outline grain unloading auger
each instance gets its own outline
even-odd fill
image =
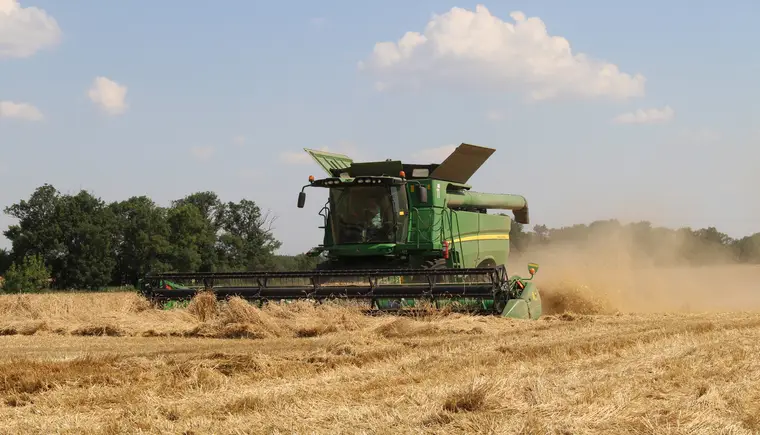
[[[532,279],[539,266],[533,263],[528,265],[530,279],[506,274],[512,218],[503,214],[489,214],[487,210],[512,210],[517,223],[529,224],[528,204],[522,195],[471,192],[467,181],[496,150],[462,143],[442,164],[410,164],[395,160],[357,163],[343,155],[306,149],[329,176],[318,180],[312,176],[298,195],[298,208],[304,208],[306,198],[305,187],[328,189],[328,201],[319,213],[324,219],[323,244],[309,251],[309,255],[324,257],[315,270],[306,272],[237,272],[148,274],[142,284],[143,295],[157,302],[190,299],[200,290],[211,290],[220,299],[236,296],[256,302],[308,299],[314,300],[343,299],[366,302],[369,309],[384,311],[415,308],[425,305],[435,308],[447,307],[456,311],[492,313],[507,317],[538,319],[542,313],[541,297]]]

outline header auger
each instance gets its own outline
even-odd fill
[[[467,182],[495,150],[462,143],[442,164],[410,164],[395,160],[356,163],[344,155],[305,149],[329,175],[321,180],[311,176],[299,194],[297,206],[303,208],[306,201],[306,188],[323,188],[328,190],[328,201],[319,213],[324,219],[323,243],[309,251],[309,255],[323,257],[316,270],[307,272],[236,272],[147,274],[141,291],[153,301],[186,300],[204,289],[213,291],[220,300],[234,295],[256,302],[307,299],[319,301],[337,299],[366,301],[370,309],[384,311],[415,309],[427,300],[436,308],[447,307],[451,310],[495,314],[507,317],[537,319],[542,315],[541,297],[532,280],[539,267],[533,263],[528,265],[529,279],[507,274],[511,217],[501,214],[488,214],[487,210],[511,210],[517,223],[529,224],[528,201],[521,195],[472,192]]]

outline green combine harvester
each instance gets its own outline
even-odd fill
[[[493,153],[494,149],[462,143],[442,164],[412,164],[394,160],[371,162],[353,162],[348,156],[305,149],[327,173],[327,178],[317,179],[312,176],[298,195],[298,208],[304,208],[307,188],[328,189],[328,200],[319,213],[324,219],[324,242],[308,254],[324,258],[315,270],[306,272],[245,272],[173,273],[148,274],[143,281],[142,292],[148,298],[158,303],[191,299],[200,290],[211,290],[220,299],[236,296],[259,303],[306,299],[318,301],[340,299],[366,302],[369,310],[382,312],[426,308],[494,314],[513,318],[536,319],[542,315],[541,297],[532,279],[538,268],[538,264],[528,263],[529,278],[507,274],[511,217],[501,214],[489,214],[487,210],[512,210],[516,223],[529,224],[528,201],[521,195],[472,192],[467,182]]]

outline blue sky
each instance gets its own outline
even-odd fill
[[[305,210],[295,208],[297,193],[310,174],[321,176],[320,168],[304,158],[303,148],[326,148],[360,158],[442,159],[451,146],[465,141],[498,149],[471,181],[476,190],[525,194],[530,204],[533,223],[560,226],[600,219],[645,220],[672,227],[713,225],[735,237],[760,231],[760,207],[755,200],[760,173],[754,172],[760,155],[760,76],[759,31],[752,19],[760,14],[758,2],[641,2],[629,3],[593,1],[491,2],[471,21],[479,3],[438,1],[334,2],[181,1],[133,2],[22,0],[19,8],[14,0],[0,0],[0,207],[25,198],[46,181],[65,193],[85,189],[108,201],[146,194],[162,205],[195,191],[214,190],[225,200],[251,199],[277,216],[274,230],[286,253],[302,252],[321,241],[319,210],[327,194],[311,189]],[[562,56],[548,37],[564,37],[573,53],[617,66],[614,81],[599,80],[600,65]],[[535,24],[510,36],[505,23],[516,24],[516,11],[542,21],[548,36]],[[375,43],[397,42],[408,32],[419,32],[406,39],[410,52],[387,47],[373,58]],[[98,76],[106,79],[98,92],[88,95]],[[618,116],[653,109],[653,116]],[[58,26],[43,25],[44,13]],[[0,228],[13,222],[2,215]],[[437,22],[426,34],[428,21]],[[464,10],[446,16],[454,7]]]

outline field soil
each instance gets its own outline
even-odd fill
[[[223,304],[202,296],[185,308],[157,311],[134,293],[10,295],[0,296],[0,434],[123,434],[375,433],[636,434],[760,434],[760,269],[748,266],[643,271],[614,281],[615,271],[602,268],[596,276],[573,277],[573,269],[554,274],[544,264],[536,279],[543,292],[546,312],[542,320],[530,321],[441,313],[415,317],[368,316],[348,307],[302,303],[258,309],[237,298]]]

